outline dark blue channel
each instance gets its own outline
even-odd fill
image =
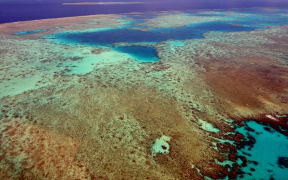
[[[174,28],[167,28],[153,29],[149,31],[131,29],[129,28],[125,28],[113,29],[104,31],[86,32],[69,32],[54,34],[53,38],[57,39],[57,41],[67,43],[93,45],[97,46],[101,45],[107,46],[111,46],[115,43],[126,42],[126,43],[147,42],[160,42],[168,40],[181,40],[197,38],[203,38],[203,34],[210,31],[232,32],[239,31],[251,31],[255,29],[254,27],[241,26],[237,25],[229,24],[221,22],[209,22],[200,24]]]

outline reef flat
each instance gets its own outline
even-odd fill
[[[288,19],[286,10],[270,9],[238,11],[161,12],[123,14],[119,15],[98,15],[0,24],[0,179],[196,179],[242,179],[269,177],[279,179],[287,176],[287,153],[288,115]],[[269,139],[273,146],[281,147],[281,151],[271,148],[274,156],[269,156],[269,151],[261,151],[261,147],[266,147],[264,139]]]

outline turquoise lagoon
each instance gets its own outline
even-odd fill
[[[54,42],[75,45],[80,45],[100,47],[107,47],[114,50],[129,54],[136,60],[139,62],[154,62],[158,60],[156,50],[152,50],[154,44],[159,42],[172,41],[180,41],[190,39],[202,39],[204,34],[211,31],[228,32],[251,31],[258,29],[263,29],[273,25],[279,25],[288,24],[287,17],[281,15],[287,11],[281,10],[271,12],[269,11],[250,11],[213,11],[213,13],[185,12],[185,15],[196,16],[211,17],[216,19],[214,21],[194,23],[186,26],[169,28],[155,28],[147,27],[141,23],[155,17],[160,14],[154,13],[144,13],[140,15],[124,15],[131,19],[130,21],[126,21],[118,26],[114,28],[103,28],[86,31],[66,32],[56,33],[48,36],[47,39],[51,38]],[[133,43],[150,43],[148,47],[143,46],[133,45]],[[120,43],[126,43],[128,46],[121,47]]]
[[[126,53],[132,56],[136,61],[139,60],[141,61],[139,62],[155,62],[159,60],[158,56],[157,55],[156,49],[152,47],[148,46],[140,46],[135,45],[131,46],[116,46],[114,49],[120,52]]]
[[[247,160],[247,166],[241,168],[244,174],[238,179],[271,179],[282,180],[287,179],[288,175],[288,170],[283,164],[279,164],[279,161],[287,159],[286,167],[288,163],[288,137],[276,131],[270,127],[258,123],[254,121],[247,121],[244,126],[237,128],[237,132],[241,133],[244,137],[246,142],[249,142],[249,145],[247,145],[242,148],[237,150],[237,155],[244,156]]]

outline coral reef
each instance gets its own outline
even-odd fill
[[[250,21],[264,16],[250,13],[206,11],[194,14],[174,12],[156,13],[143,24],[132,18],[140,14],[116,15],[101,15],[63,18],[4,24],[0,26],[0,179],[153,179],[209,179],[250,177],[249,174],[260,172],[256,162],[245,156],[246,148],[257,147],[259,135],[248,131],[252,121],[252,129],[258,127],[268,135],[269,130],[287,138],[288,84],[288,45],[288,34],[287,17],[279,14],[268,14],[272,19],[253,28],[245,28]],[[137,28],[141,31],[159,31],[159,27],[180,28],[191,23],[203,26],[201,37],[185,39],[168,39],[156,42],[120,42],[105,46],[93,46],[84,43],[64,41],[57,43],[57,39],[47,39],[58,33],[105,31],[109,29]],[[128,53],[117,51],[114,46],[127,46],[135,45],[152,47],[157,51],[158,61],[148,62],[140,62]],[[233,31],[215,30],[207,30],[207,23],[220,23],[231,21],[229,27],[238,26]],[[286,156],[282,155],[275,159],[275,165],[284,171],[287,165]],[[17,32],[31,32],[38,29],[46,29],[42,32],[16,35]],[[273,179],[273,168],[268,173]],[[212,18],[202,19],[207,14]],[[249,133],[255,138],[246,138]],[[189,18],[197,15],[200,19]],[[164,24],[158,24],[159,19]]]

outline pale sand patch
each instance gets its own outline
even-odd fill
[[[218,17],[206,17],[196,16],[185,14],[174,14],[170,15],[161,15],[151,19],[147,20],[148,21],[140,25],[144,25],[148,27],[155,28],[166,28],[179,27],[194,24],[207,22],[216,21],[222,20],[224,18]]]
[[[220,130],[216,128],[210,123],[206,122],[208,121],[204,121],[200,119],[198,120],[201,128],[206,131],[215,133],[219,133]]]
[[[151,152],[152,156],[156,156],[158,153],[163,154],[169,154],[169,151],[170,147],[169,142],[171,139],[170,137],[163,135],[159,138],[156,138],[154,141],[154,142],[151,147]]]
[[[5,96],[12,96],[23,93],[24,92],[30,90],[36,89],[42,86],[45,86],[45,84],[41,84],[41,85],[37,87],[37,82],[41,80],[42,78],[39,76],[29,76],[31,77],[19,78],[14,78],[10,80],[7,80],[3,82],[0,82],[0,98],[4,97]]]

